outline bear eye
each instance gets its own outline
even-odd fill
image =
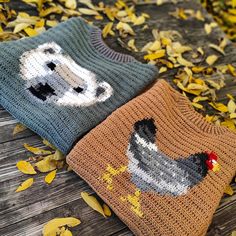
[[[31,93],[36,97],[41,100],[44,101],[49,97],[53,95],[57,95],[55,94],[55,90],[49,85],[47,83],[44,85],[41,83],[38,84],[34,87],[32,86],[28,88]]]
[[[52,48],[48,48],[44,50],[44,53],[47,53],[54,54],[55,52],[56,51]]]
[[[55,69],[56,65],[55,63],[51,62],[49,63],[47,63],[47,67],[51,70],[53,71]]]

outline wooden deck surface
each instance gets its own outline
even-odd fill
[[[35,146],[43,147],[40,137],[28,130],[23,132],[16,136],[11,135],[17,121],[0,106],[0,236],[31,236],[42,235],[42,229],[44,224],[55,217],[60,217],[73,216],[79,218],[82,222],[80,225],[72,229],[73,235],[88,236],[102,236],[115,235],[124,236],[133,235],[127,227],[114,215],[106,219],[88,207],[79,194],[83,191],[93,193],[92,189],[79,177],[72,172],[65,171],[59,171],[56,178],[51,185],[47,186],[44,182],[44,175],[37,175],[35,179],[35,184],[29,189],[20,193],[14,193],[17,187],[26,177],[17,170],[16,165],[17,161],[24,159],[31,154],[23,148],[23,143],[28,143]],[[204,23],[193,19],[182,21],[168,15],[168,12],[174,11],[177,6],[189,9],[200,9],[209,22],[212,18],[201,8],[200,4],[194,1],[181,1],[176,6],[170,3],[165,4],[159,7],[155,5],[141,5],[137,7],[137,12],[146,12],[152,16],[149,22],[150,28],[157,28],[161,30],[177,30],[183,35],[183,44],[188,44],[196,47],[201,45],[207,52],[209,43],[217,43],[217,39],[224,34],[217,27],[212,34],[206,35],[204,31]],[[233,230],[236,230],[236,193],[232,197],[224,196],[215,214],[211,225],[208,232],[208,236],[229,236]],[[232,63],[236,66],[236,50],[235,46],[231,45],[226,48],[226,56],[221,58],[217,63],[220,64]],[[227,86],[217,95],[221,98],[228,92],[236,97],[236,84],[232,77],[228,75],[226,79]],[[109,38],[106,42],[111,47],[117,51],[129,53],[118,44],[116,38]],[[14,8],[30,12],[32,7],[16,2],[20,1],[13,1]],[[142,45],[151,40],[151,33],[145,33],[140,31],[138,37],[142,39]],[[173,70],[161,76],[170,81],[173,77],[174,71]],[[141,53],[131,54],[140,60],[143,58]],[[236,189],[235,183],[233,188]]]

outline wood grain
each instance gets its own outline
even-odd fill
[[[45,175],[41,174],[35,176],[35,182],[31,188],[23,192],[19,193],[14,192],[17,186],[28,177],[20,173],[15,166],[18,161],[24,159],[30,155],[23,147],[24,142],[36,146],[43,147],[41,139],[31,131],[27,130],[15,136],[11,134],[17,122],[11,115],[0,106],[0,235],[9,236],[32,236],[41,235],[43,224],[56,217],[62,217],[71,216],[78,217],[83,222],[72,230],[73,235],[91,236],[95,235],[102,236],[130,236],[134,234],[114,215],[112,217],[105,219],[100,215],[89,208],[81,198],[79,194],[83,191],[95,194],[91,188],[79,177],[73,173],[65,170],[59,171],[56,178],[50,186],[46,185],[43,180]],[[211,35],[206,35],[204,31],[204,22],[197,21],[196,19],[190,19],[183,21],[170,16],[168,12],[174,11],[176,7],[181,7],[189,9],[201,10],[209,23],[213,19],[201,7],[197,1],[180,1],[177,5],[167,3],[161,6],[151,5],[141,5],[137,6],[137,12],[147,12],[152,17],[148,22],[150,29],[143,32],[138,26],[136,38],[137,47],[141,48],[148,42],[152,40],[151,29],[155,28],[161,30],[177,30],[183,37],[179,40],[185,44],[196,48],[200,46],[203,47],[207,55],[214,53],[219,54],[208,47],[209,43],[218,43],[218,39],[224,36],[221,30],[216,27]],[[229,236],[233,230],[236,230],[236,195],[229,197],[224,196],[219,207],[216,212],[208,232],[208,236]],[[109,37],[105,41],[112,48],[117,51],[130,54],[137,58],[138,60],[143,61],[143,53],[136,53],[130,52],[120,46],[118,42],[118,37]],[[223,102],[226,93],[230,93],[236,97],[236,81],[230,76],[226,76],[226,83],[228,85],[219,92],[218,96]],[[231,43],[226,49],[226,56],[221,57],[217,64],[236,63],[236,49]],[[10,3],[14,9],[35,14],[35,9],[26,4],[20,4],[15,0]],[[173,70],[161,76],[163,78],[171,82],[176,71]],[[106,21],[101,22],[95,22],[95,24],[101,27],[105,26]]]

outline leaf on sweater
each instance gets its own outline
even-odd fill
[[[15,192],[19,192],[23,191],[27,189],[33,184],[34,180],[33,178],[30,178],[26,180],[22,183],[21,184],[16,190]]]
[[[27,129],[27,127],[20,123],[18,123],[14,128],[13,132],[13,136],[21,132],[22,132]]]
[[[82,222],[78,219],[73,217],[69,217],[65,218],[56,218],[50,221],[44,225],[43,230],[43,236],[55,236],[60,232],[60,228],[62,227],[64,232],[62,233],[65,233],[63,226],[72,227],[74,227],[80,224]],[[68,233],[63,235],[65,236],[67,236],[71,235],[70,232],[66,232]],[[59,234],[62,235],[64,234]]]
[[[45,181],[47,184],[51,184],[51,183],[54,179],[56,176],[56,171],[58,170],[54,170],[52,171],[46,175],[45,180]]]
[[[25,143],[24,144],[25,149],[26,149],[32,153],[38,155],[47,155],[52,153],[51,151],[42,149],[37,147],[30,146],[29,144]]]
[[[17,165],[17,167],[22,173],[27,174],[37,174],[37,173],[34,169],[33,167],[29,162],[25,161],[22,160],[22,161],[17,162],[16,167]]]
[[[234,192],[231,186],[229,186],[231,185],[227,186],[224,192],[224,193],[229,195],[232,196]]]
[[[81,192],[81,196],[86,203],[94,210],[98,212],[105,217],[106,217],[106,216],[103,209],[101,205],[95,197],[90,195],[89,194],[85,192]]]

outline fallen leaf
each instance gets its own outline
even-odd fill
[[[158,50],[154,53],[146,55],[144,57],[145,60],[153,60],[164,57],[165,55],[165,50],[163,49],[159,50]]]
[[[85,8],[79,8],[79,10],[78,8],[79,12],[85,15],[99,15],[99,14],[96,10]]]
[[[113,22],[108,22],[110,23],[106,24],[102,31],[102,34],[103,38],[106,38],[108,34],[114,35],[114,34],[113,30],[112,32]]]
[[[214,44],[209,44],[209,47],[214,49],[224,55],[225,55],[225,54],[224,50],[220,47]]]
[[[56,218],[50,221],[44,225],[43,230],[43,236],[56,236],[59,229],[59,228],[63,226],[74,227],[80,224],[81,222],[80,220],[73,217],[68,217],[66,218]]]
[[[211,66],[212,65],[217,61],[218,57],[219,56],[213,55],[209,55],[211,56],[208,56],[206,60],[207,64]]]
[[[13,132],[13,136],[27,129],[27,127],[20,123],[18,123],[14,128]]]
[[[104,216],[105,218],[106,216],[104,212],[102,207],[98,201],[94,196],[92,196],[85,192],[81,192],[81,196],[86,203],[94,210],[98,212]]]
[[[232,100],[231,99],[228,103],[227,108],[228,106],[228,112],[230,113],[234,113],[236,109],[236,105],[234,101]]]
[[[16,167],[17,165],[17,167],[22,173],[27,174],[37,174],[37,173],[34,169],[33,167],[29,162],[25,161],[22,160],[22,161],[17,162]]]
[[[26,143],[24,143],[24,145],[25,149],[26,149],[34,154],[39,155],[44,155],[51,154],[51,151],[42,149],[41,148],[33,147]]]
[[[109,217],[110,217],[112,213],[111,212],[110,208],[104,203],[103,206],[103,210],[105,215]]]
[[[232,196],[234,192],[231,186],[227,186],[224,192],[225,193],[231,196]]]
[[[45,180],[46,183],[49,184],[53,181],[56,175],[56,171],[58,170],[54,170],[52,171],[46,175]]]
[[[52,160],[46,158],[42,160],[37,162],[38,163],[35,163],[36,168],[37,166],[37,170],[44,173],[45,172],[49,172],[56,169],[57,167],[57,165],[55,161],[50,161]]]
[[[29,27],[25,29],[24,30],[29,37],[33,37],[39,34],[38,33],[36,30]]]
[[[22,183],[21,184],[16,190],[15,192],[18,192],[23,191],[27,189],[33,184],[34,180],[33,178],[30,178],[26,180]]]
[[[228,112],[228,110],[227,106],[226,106],[222,103],[216,103],[210,102],[209,105],[210,105],[215,109],[219,111],[224,113],[227,112]]]

